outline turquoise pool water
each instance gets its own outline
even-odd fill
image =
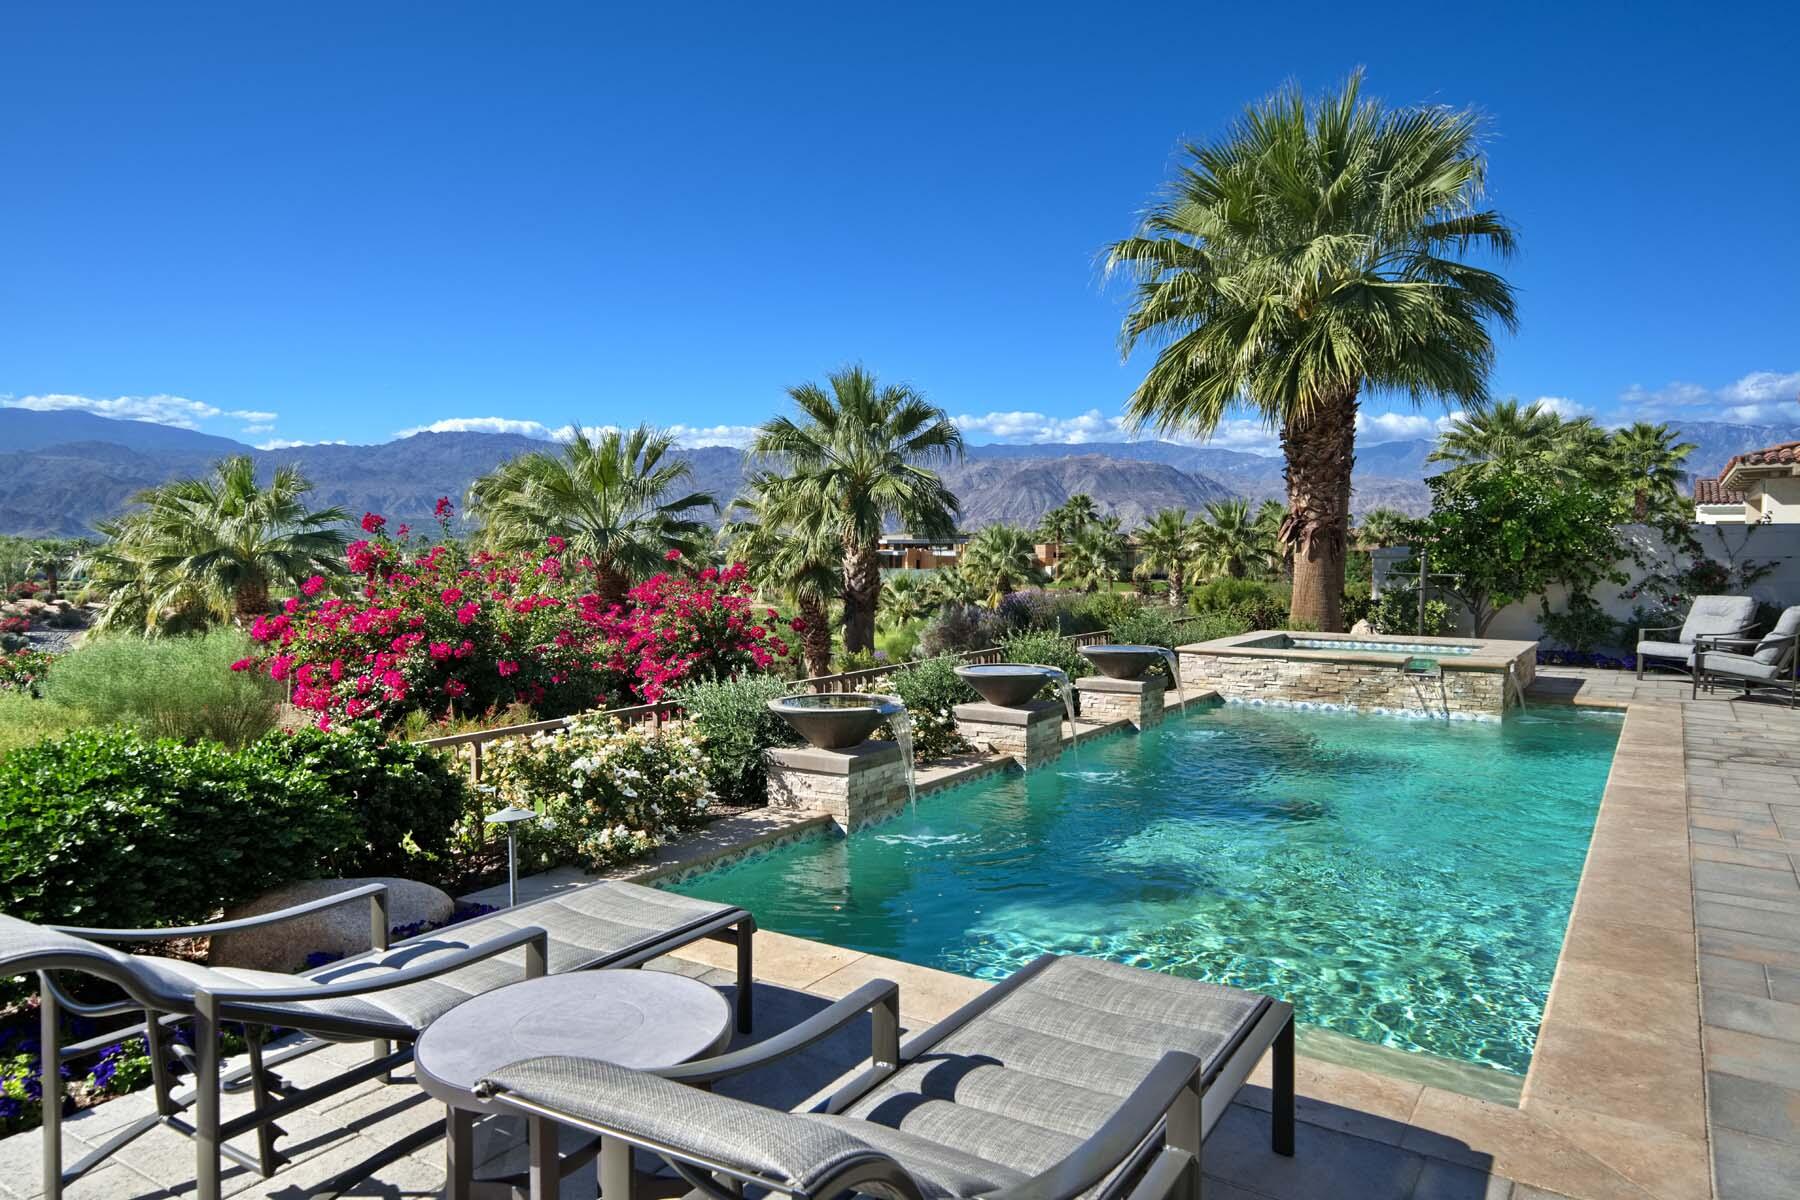
[[[1032,773],[994,777],[921,798],[915,811],[849,836],[801,842],[673,886],[675,891],[748,906],[763,927],[976,977],[1000,978],[1045,951],[1087,954],[1265,992],[1294,1002],[1302,1021],[1360,1039],[1522,1074],[1527,1068],[1621,721],[1617,715],[1570,709],[1534,710],[1497,723],[1436,724],[1352,714],[1306,713],[1232,705],[1199,708],[1141,735],[1098,740]]]

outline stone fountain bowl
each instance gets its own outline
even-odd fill
[[[1163,660],[1163,649],[1155,646],[1124,644],[1100,644],[1079,647],[1078,652],[1089,660],[1104,676],[1124,680],[1136,680],[1142,678],[1152,663]]]
[[[810,745],[818,749],[841,750],[862,744],[883,721],[905,709],[897,697],[879,694],[847,692],[796,695],[767,701],[768,708],[782,717]]]
[[[954,673],[967,682],[989,704],[1006,707],[1015,707],[1027,703],[1054,677],[1050,671],[1040,666],[1017,664],[983,664],[958,666]]]

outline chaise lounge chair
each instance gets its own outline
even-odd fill
[[[535,1162],[563,1123],[652,1152],[706,1198],[738,1200],[745,1185],[807,1200],[831,1200],[858,1191],[899,1200],[1071,1200],[1076,1196],[1198,1199],[1202,1143],[1263,1054],[1273,1048],[1273,1149],[1291,1156],[1294,1142],[1294,1032],[1292,1007],[1260,995],[1086,958],[1046,955],[900,1048],[896,984],[875,980],[793,1029],[747,1049],[651,1074],[591,1059],[552,1056],[512,1063],[480,1083],[479,1094],[498,1108],[527,1116]],[[799,1050],[866,1011],[874,1013],[871,1065],[811,1112],[789,1114],[699,1089]],[[554,1171],[534,1172],[532,1200],[549,1200]]]
[[[1787,694],[1790,708],[1800,702],[1800,606],[1786,608],[1768,635],[1758,638],[1705,638],[1694,653],[1692,696],[1697,697],[1703,685],[1709,693],[1720,683],[1739,687],[1746,696],[1756,690],[1769,690]]]
[[[1639,640],[1636,649],[1636,674],[1640,682],[1644,677],[1648,659],[1658,659],[1665,668],[1691,675],[1695,649],[1701,641],[1743,638],[1754,628],[1757,602],[1753,597],[1718,596],[1697,596],[1686,618],[1680,626],[1646,628],[1639,631]],[[1662,641],[1648,635],[1676,633],[1675,641]]]
[[[37,972],[41,1005],[43,1095],[60,1095],[59,1067],[133,1035],[146,1038],[158,1113],[123,1128],[69,1169],[62,1167],[59,1106],[44,1104],[43,1194],[47,1200],[129,1142],[161,1123],[193,1138],[196,1146],[196,1200],[218,1200],[222,1155],[268,1177],[280,1166],[278,1117],[372,1078],[382,1078],[411,1057],[411,1045],[430,1022],[467,998],[525,977],[604,967],[634,967],[705,937],[737,945],[737,1022],[741,1031],[751,1027],[753,917],[746,911],[627,883],[602,881],[387,946],[387,891],[380,883],[252,918],[181,928],[110,930],[41,926],[0,915],[0,977]],[[300,975],[206,966],[182,960],[119,952],[108,944],[198,937],[262,927],[360,899],[371,906],[371,951]],[[331,1042],[374,1042],[372,1061],[308,1088],[291,1087],[270,1068]],[[59,1015],[63,1011],[95,1019],[143,1012],[144,1024],[61,1047]],[[222,1080],[219,1071],[220,1022],[244,1024],[251,1058],[248,1066]],[[91,975],[118,987],[124,998],[96,1004],[73,999],[57,978],[62,972]],[[310,1040],[266,1057],[261,1049],[259,1031],[272,1027],[299,1030]],[[251,1089],[253,1110],[224,1123],[220,1118],[220,1087]],[[167,1066],[171,1057],[181,1058],[193,1071],[193,1087],[177,1095]],[[390,1150],[383,1160],[408,1152],[442,1134],[430,1128]],[[229,1139],[254,1131],[258,1139],[254,1157],[226,1144]],[[192,1050],[171,1042],[172,1026],[192,1023]]]

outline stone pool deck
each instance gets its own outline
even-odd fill
[[[1800,1196],[1800,712],[1772,704],[1705,695],[1690,702],[1684,682],[1550,668],[1540,671],[1531,700],[1627,708],[1626,720],[1530,1075],[1516,1106],[1389,1070],[1397,1055],[1376,1050],[1364,1065],[1350,1065],[1317,1038],[1301,1042],[1298,1155],[1282,1160],[1266,1150],[1267,1069],[1260,1069],[1205,1145],[1210,1200],[1431,1200],[1435,1198],[1741,1200]],[[981,982],[839,948],[763,932],[758,939],[759,1031],[765,1037],[874,976],[898,980],[906,1026],[927,1025],[985,986]],[[442,1117],[401,1074],[395,1086],[364,1085],[325,1107],[282,1119],[294,1164],[267,1182],[234,1170],[228,1194],[298,1200],[312,1186]],[[67,1193],[71,1196],[160,1197],[191,1194],[191,1149],[183,1138],[157,1130]],[[820,831],[824,818],[763,813],[723,821],[636,871],[645,878],[693,870],[752,841],[771,844]],[[865,1044],[855,1034],[814,1047],[782,1071],[748,1077],[730,1090],[765,1103],[791,1105],[829,1085]],[[440,1146],[392,1162],[348,1195],[435,1196],[444,1180]],[[36,1195],[38,1137],[29,1133],[0,1141],[0,1195],[25,1200]],[[72,1150],[148,1109],[141,1092],[67,1121]],[[729,987],[725,947],[699,947],[653,964]],[[1006,764],[974,758],[923,774],[930,787],[1005,768]],[[365,1053],[352,1046],[301,1059],[290,1073],[302,1079]],[[523,882],[526,895],[583,882],[576,872],[555,872]],[[490,1130],[483,1149],[493,1160],[519,1155],[505,1129]],[[1084,737],[1117,731],[1110,726],[1080,729]]]

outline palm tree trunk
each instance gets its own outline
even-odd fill
[[[601,602],[602,608],[612,605],[623,603],[630,588],[630,578],[607,564],[596,564],[594,571],[594,592]]]
[[[1167,602],[1170,606],[1179,608],[1183,603],[1183,576],[1181,568],[1177,566],[1171,566],[1166,573],[1168,589]]]
[[[880,589],[879,560],[876,544],[847,541],[844,560],[844,650],[848,654],[874,650],[875,619]]]
[[[1283,425],[1281,439],[1285,456],[1289,511],[1281,529],[1281,540],[1293,553],[1292,619],[1324,632],[1342,631],[1342,605],[1352,477],[1357,396],[1353,388],[1323,397],[1304,417],[1288,419]]]
[[[267,615],[269,607],[269,590],[267,580],[258,575],[249,578],[239,585],[234,595],[234,606],[237,624],[248,628],[259,617]]]
[[[1648,507],[1649,495],[1647,490],[1640,488],[1634,492],[1634,521],[1641,524],[1646,518]],[[54,581],[52,577],[52,586],[54,586]]]
[[[831,665],[831,634],[827,607],[823,599],[817,596],[803,595],[797,599],[797,609],[804,626],[801,636],[802,653],[808,676],[821,676],[829,673]]]

